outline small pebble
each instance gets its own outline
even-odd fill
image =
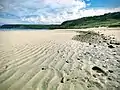
[[[88,44],[91,45],[91,43]]]
[[[45,68],[42,68],[42,70],[45,70]]]
[[[65,80],[68,81],[70,81],[70,79]]]
[[[69,63],[67,60],[66,63]]]
[[[112,79],[108,77],[108,80],[112,80]]]

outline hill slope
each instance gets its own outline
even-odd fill
[[[120,27],[120,12],[116,12],[114,13],[110,13],[98,16],[86,17],[74,20],[66,21],[61,24],[61,27],[66,28],[84,28],[99,27]]]

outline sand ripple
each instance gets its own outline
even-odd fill
[[[108,48],[107,45],[102,46],[97,44],[95,48],[94,45],[89,45],[89,43],[75,41],[71,39],[73,36],[67,32],[68,36],[70,36],[69,39],[62,39],[66,37],[66,35],[65,37],[66,32],[58,32],[57,31],[57,35],[54,35],[55,32],[50,33],[46,32],[41,34],[36,31],[36,32],[32,33],[28,32],[28,37],[24,39],[17,38],[14,40],[14,36],[11,36],[11,40],[15,41],[11,44],[7,44],[7,42],[3,40],[0,43],[0,90],[119,90],[120,88],[120,48],[119,46],[113,49]],[[18,44],[14,43],[17,39],[22,41],[22,43]],[[5,38],[8,32],[1,33],[3,34],[2,38]],[[19,32],[21,33],[17,36],[24,34],[26,32]],[[15,33],[9,32],[12,35],[16,35],[16,33]],[[26,42],[28,38],[32,42]],[[45,36],[46,34],[46,38],[43,39],[44,34]],[[49,37],[47,37],[48,34],[49,34]],[[51,35],[52,38],[50,38]]]

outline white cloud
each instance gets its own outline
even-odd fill
[[[72,15],[78,14],[76,13],[80,10],[78,9],[82,9],[86,7],[86,2],[85,4],[84,0],[42,0],[44,1],[40,4],[44,4],[41,6],[40,5],[41,8],[36,10],[34,13],[35,14],[39,16],[35,17],[37,16],[33,17],[35,16],[27,17],[23,17],[22,20],[24,21],[28,21],[32,23],[43,23],[48,24],[52,23],[52,24],[64,22],[62,21],[65,20],[73,19],[76,18]],[[43,8],[41,7],[43,6]]]
[[[120,12],[120,8],[111,8],[109,9],[95,9],[81,10],[82,15],[80,16],[82,17],[93,16],[98,15],[102,15],[106,13],[119,12]]]
[[[1,9],[3,9],[4,12],[7,12],[20,17],[17,21],[24,22],[36,23],[45,24],[59,24],[63,22],[63,21],[75,19],[88,16],[101,15],[105,13],[111,12],[115,12],[120,11],[120,8],[108,9],[86,9],[87,6],[91,6],[90,5],[90,0],[87,0],[89,3],[87,3],[83,0],[2,0],[1,2],[2,6]],[[2,21],[4,22],[4,18]],[[3,6],[5,8],[2,8]],[[10,20],[13,21],[15,20]]]
[[[76,6],[85,7],[86,5],[84,1],[82,0],[44,0],[44,4],[52,6],[61,7],[67,7]]]
[[[45,15],[37,16],[39,17],[24,18],[25,21],[28,21],[32,23],[36,23],[47,24],[59,24],[67,20],[70,20],[80,18],[89,16],[102,15],[106,13],[112,12],[116,12],[120,11],[120,8],[108,9],[84,9],[78,10],[77,8],[77,10],[73,8],[69,8],[72,10],[70,11],[69,9],[63,10],[57,13],[56,14],[52,13],[51,14],[46,12],[47,18]]]

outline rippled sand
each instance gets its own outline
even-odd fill
[[[79,32],[76,33],[74,30],[67,31],[63,30],[52,30],[50,31],[0,31],[0,90],[120,90],[120,45],[114,45],[112,44],[114,48],[109,48],[107,43],[99,44],[98,42],[96,43],[86,42],[86,37],[81,43],[81,39],[77,40],[72,38],[81,33]]]

